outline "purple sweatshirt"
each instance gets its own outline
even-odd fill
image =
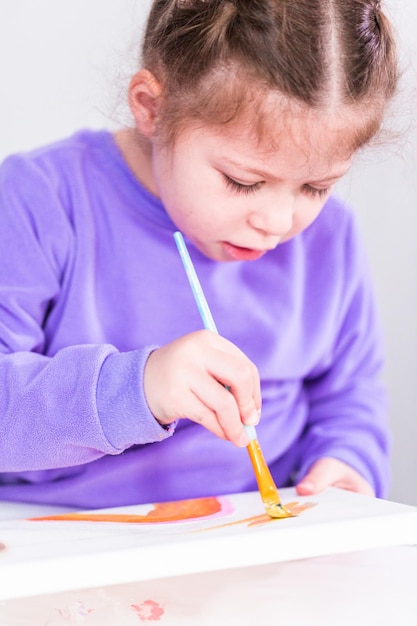
[[[150,351],[186,333],[203,328],[173,237],[175,227],[160,202],[136,181],[108,131],[83,131],[70,138],[35,151],[6,158],[0,169],[0,225],[1,241],[0,294],[0,499],[93,508],[162,501],[253,490],[257,487],[247,451],[217,438],[203,427],[184,419],[164,430],[150,413],[143,391],[143,369]],[[220,334],[235,343],[258,367],[262,383],[263,409],[257,435],[277,486],[289,486],[301,478],[318,458],[329,455],[350,464],[375,486],[378,496],[386,494],[389,470],[385,393],[379,381],[382,360],[380,336],[368,266],[352,212],[332,197],[314,223],[305,231],[254,262],[219,263],[208,259],[189,243],[189,249]]]

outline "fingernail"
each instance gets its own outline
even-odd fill
[[[260,415],[260,411],[254,410],[249,416],[246,420],[245,422],[247,425],[251,425],[253,426],[258,424],[259,423]]]
[[[250,441],[248,436],[244,431],[240,436],[238,442],[238,446],[241,447],[246,447],[249,445]]]
[[[297,490],[299,493],[312,494],[314,491],[314,484],[310,481],[306,480],[308,481],[303,481],[298,484],[297,486]]]

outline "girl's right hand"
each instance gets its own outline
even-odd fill
[[[226,439],[241,447],[248,445],[249,439],[243,428],[243,424],[256,425],[259,420],[261,404],[261,396],[259,374],[254,364],[231,342],[211,331],[201,330],[184,336],[156,350],[149,356],[144,373],[144,390],[148,405],[155,418],[164,426],[183,417],[197,422],[221,438]]]

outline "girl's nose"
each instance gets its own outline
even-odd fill
[[[251,227],[269,236],[283,237],[290,232],[293,226],[294,216],[294,208],[293,203],[288,201],[284,204],[280,203],[273,204],[253,212],[249,216],[248,220]]]

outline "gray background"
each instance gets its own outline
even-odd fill
[[[150,3],[146,0],[61,0],[14,0],[3,7],[0,23],[0,159],[10,152],[34,147],[65,136],[82,127],[114,127],[127,119],[123,104],[129,73],[137,67],[135,61],[142,26]],[[417,351],[417,326],[415,315],[417,304],[417,247],[415,243],[417,230],[417,156],[416,101],[417,4],[411,0],[391,0],[386,6],[401,39],[400,47],[404,76],[400,95],[388,118],[388,126],[399,131],[399,137],[393,142],[368,150],[358,158],[352,171],[339,187],[339,192],[357,211],[370,257],[385,335],[387,360],[385,378],[390,398],[390,417],[393,434],[393,477],[389,499],[417,505],[417,369],[415,363]]]

